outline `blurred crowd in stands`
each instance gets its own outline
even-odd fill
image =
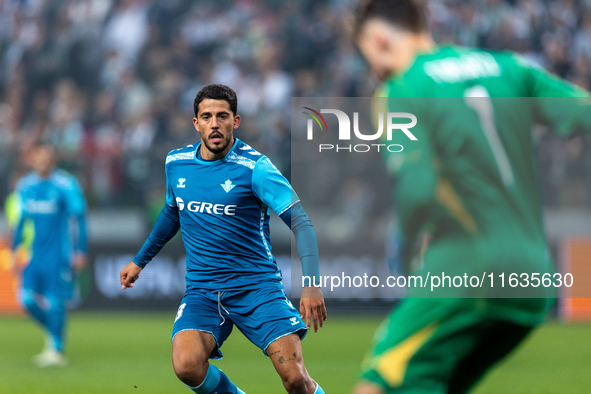
[[[236,0],[0,0],[0,198],[4,198],[25,170],[30,147],[42,140],[56,145],[61,157],[61,166],[77,175],[92,207],[160,206],[164,191],[163,160],[167,152],[199,139],[191,124],[194,97],[200,88],[213,82],[232,86],[238,94],[238,109],[244,120],[236,135],[270,157],[287,175],[290,170],[290,97],[307,96],[371,96],[376,85],[346,32],[354,0]],[[474,1],[430,1],[431,19],[436,41],[486,48],[516,50],[541,66],[587,89],[591,88],[591,0],[482,0]],[[536,140],[540,145],[541,174],[550,206],[591,206],[591,157],[588,137],[579,136],[569,142],[542,131]]]

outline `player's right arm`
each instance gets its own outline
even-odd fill
[[[171,185],[170,184],[167,177],[167,187],[166,202],[149,236],[136,256],[120,273],[120,282],[124,291],[127,288],[133,287],[133,283],[137,280],[142,269],[146,266],[168,241],[174,237],[180,228],[180,221],[178,209]]]
[[[165,204],[149,236],[136,256],[120,273],[120,281],[123,289],[133,287],[133,283],[137,280],[141,271],[163,247],[168,241],[174,237],[180,228],[180,224],[178,212],[178,208]]]
[[[580,129],[591,132],[591,93],[546,71],[531,65],[521,57],[516,54],[516,61],[521,69],[526,88],[530,97],[534,97],[539,122],[554,127],[559,134],[567,136]]]

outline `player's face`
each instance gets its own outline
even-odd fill
[[[385,58],[383,51],[374,39],[369,34],[361,34],[358,40],[358,46],[362,54],[368,63],[372,70],[380,80],[384,80],[393,72],[385,62]]]
[[[233,114],[230,108],[230,104],[226,100],[205,99],[198,105],[198,116],[192,120],[196,130],[200,133],[202,144],[201,156],[205,159],[216,159],[224,157],[231,148],[233,141],[233,130],[239,126],[240,122],[240,116]]]
[[[34,171],[38,173],[41,177],[45,177],[50,174],[55,164],[55,153],[51,148],[47,147],[40,147],[35,150],[31,158],[31,164]]]

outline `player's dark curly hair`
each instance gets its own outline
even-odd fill
[[[198,107],[201,101],[206,99],[223,100],[228,102],[233,115],[237,115],[237,96],[234,90],[229,87],[225,85],[217,84],[212,84],[203,88],[198,92],[194,101],[194,111],[196,118],[198,115]]]
[[[422,0],[361,0],[358,5],[355,13],[354,22],[354,38],[359,37],[361,30],[366,22],[372,19],[379,19],[385,21],[405,30],[415,33],[422,33],[428,31],[428,13],[427,8]]]

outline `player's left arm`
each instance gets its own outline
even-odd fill
[[[300,312],[302,319],[306,318],[306,324],[309,329],[313,319],[314,331],[317,332],[319,324],[321,328],[327,317],[326,309],[322,292],[320,288],[313,285],[313,282],[320,283],[319,270],[319,257],[317,240],[315,231],[308,216],[299,202],[296,202],[293,206],[282,213],[280,217],[292,231],[296,241],[296,245],[302,266],[302,271],[304,279],[304,284],[300,304]]]
[[[398,241],[400,258],[407,264],[412,255],[412,246],[416,241],[417,237],[426,224],[433,208],[436,203],[436,191],[438,180],[438,173],[433,163],[433,157],[428,143],[420,143],[414,149],[407,149],[412,152],[395,175],[394,204],[399,219],[400,237]],[[409,145],[417,141],[412,141]]]
[[[385,84],[376,94],[380,109],[385,113],[390,107],[397,112],[405,112],[413,114],[418,121],[410,130],[416,140],[412,140],[404,133],[399,130],[394,131],[388,144],[398,144],[403,147],[402,151],[394,153],[385,152],[385,158],[388,171],[394,176],[394,206],[397,213],[399,230],[396,245],[398,250],[396,258],[400,259],[402,264],[408,265],[414,254],[413,247],[425,226],[437,201],[436,195],[439,178],[439,172],[435,165],[436,157],[423,113],[426,106],[423,98],[418,97],[402,97],[410,94],[401,82],[395,81],[389,84]],[[408,122],[401,119],[401,123]]]
[[[327,317],[326,309],[322,292],[319,287],[312,286],[314,279],[319,284],[319,267],[318,246],[315,231],[308,216],[301,205],[297,196],[289,183],[268,158],[264,157],[255,164],[252,181],[253,191],[261,201],[271,208],[290,228],[294,234],[298,252],[302,265],[302,270],[305,282],[300,302],[300,313],[303,320],[305,318],[307,327],[310,328],[313,322],[315,332],[322,326]]]
[[[87,248],[88,242],[87,237],[86,214],[86,202],[82,192],[82,190],[77,180],[73,176],[64,191],[65,193],[66,208],[69,215],[77,220],[77,232],[74,244],[74,252],[72,264],[76,271],[81,271],[87,266]]]
[[[591,92],[585,90],[544,70],[531,65],[520,56],[515,55],[515,58],[529,95],[535,99],[538,121],[551,126],[560,134],[567,137],[579,130],[591,133]]]

